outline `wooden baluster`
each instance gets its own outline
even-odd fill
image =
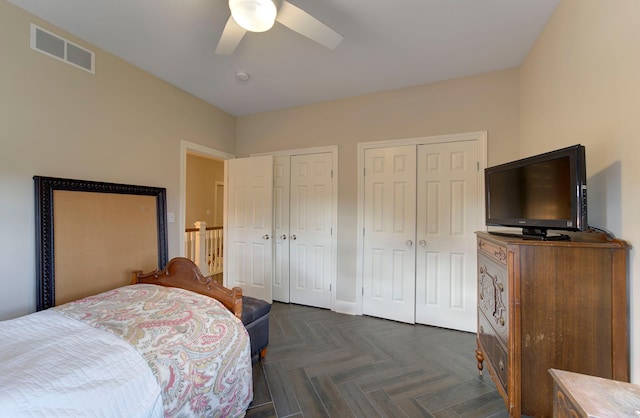
[[[204,276],[209,276],[209,270],[207,262],[206,251],[206,221],[198,221],[193,224],[199,230],[196,232],[194,262],[199,268]]]

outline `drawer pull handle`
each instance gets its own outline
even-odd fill
[[[505,321],[503,317],[500,317],[499,320],[500,325],[503,326],[505,325]]]
[[[498,283],[498,288],[500,292],[503,292],[504,290],[504,285],[502,283]]]
[[[502,360],[500,360],[498,365],[501,371],[504,371],[504,364]]]

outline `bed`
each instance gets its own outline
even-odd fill
[[[243,416],[252,398],[252,375],[249,337],[240,319],[242,314],[242,292],[240,288],[228,289],[203,276],[195,264],[184,258],[173,258],[163,270],[145,274],[139,271],[132,273],[132,284],[107,291],[11,320],[0,322],[0,410],[4,416],[108,417]]]

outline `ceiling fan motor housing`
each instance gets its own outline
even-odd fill
[[[277,12],[276,4],[271,0],[229,0],[229,6],[233,18],[240,26],[249,31],[256,32],[263,32],[269,30],[274,24],[276,18]]]

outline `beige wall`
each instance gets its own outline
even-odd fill
[[[338,255],[336,300],[346,302],[356,302],[356,264],[357,144],[361,142],[420,137],[435,135],[488,130],[488,164],[503,162],[518,156],[519,72],[515,69],[505,71],[342,100],[316,104],[238,118],[236,156],[247,156],[253,153],[321,146],[338,145]]]
[[[562,0],[554,15],[521,68],[521,106],[520,153],[524,156],[577,143],[585,144],[587,159],[589,225],[612,231],[617,237],[627,240],[635,247],[640,244],[640,189],[637,182],[640,177],[640,59],[640,2],[636,0]],[[630,313],[632,381],[640,383],[640,285],[636,277],[640,267],[636,251],[632,249],[630,267]]]
[[[0,320],[35,311],[34,220],[34,197],[32,176],[39,175],[162,187],[167,188],[168,211],[180,216],[179,190],[181,139],[229,153],[235,152],[235,118],[109,54],[38,19],[5,1],[0,0],[0,232]],[[96,75],[91,74],[29,49],[29,26],[31,21],[96,52]],[[168,224],[169,257],[179,255],[178,222]]]
[[[224,182],[224,162],[190,154],[187,155],[186,179],[186,209],[185,222],[186,228],[193,228],[196,221],[206,221],[208,227],[216,226],[222,226],[222,206],[216,207],[216,203],[215,190],[215,181]],[[219,225],[216,222],[216,215],[219,211]]]

